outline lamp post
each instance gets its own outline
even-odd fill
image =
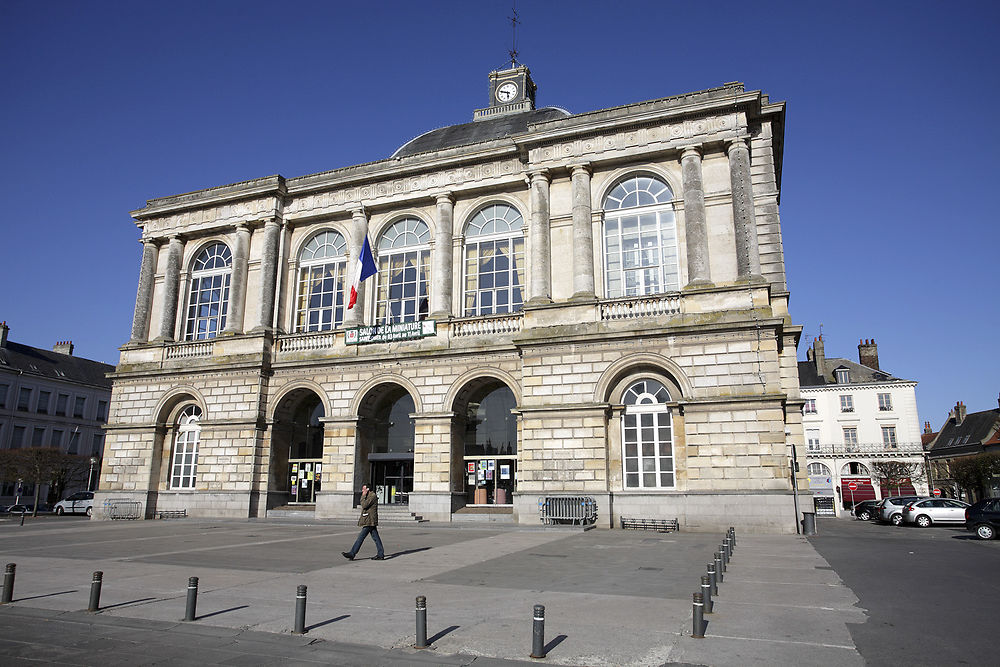
[[[98,458],[93,456],[90,459],[90,469],[88,477],[88,483],[87,490],[92,492],[92,483],[95,467],[98,462]]]

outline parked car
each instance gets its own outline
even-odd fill
[[[1000,498],[987,498],[978,501],[970,506],[965,511],[966,530],[974,531],[979,538],[985,540],[994,539],[1000,526]]]
[[[860,520],[867,521],[873,518],[875,514],[875,509],[880,501],[876,500],[864,500],[856,504],[853,509],[854,516]]]
[[[14,504],[3,508],[4,513],[13,514],[28,513],[33,512],[34,506],[30,504]]]
[[[911,523],[921,527],[927,527],[939,523],[950,523],[959,524],[965,522],[965,510],[970,504],[958,500],[943,498],[932,498],[908,503],[903,509],[903,523]]]
[[[906,504],[916,501],[925,499],[928,497],[914,496],[896,496],[886,498],[881,501],[878,507],[876,517],[877,520],[884,523],[890,523],[895,526],[901,525],[903,521],[903,515],[902,511]]]
[[[58,502],[55,506],[54,511],[57,515],[81,513],[92,516],[93,500],[94,496],[93,492],[77,492]]]

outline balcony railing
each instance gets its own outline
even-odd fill
[[[884,456],[922,454],[923,450],[920,442],[900,442],[893,445],[880,442],[874,443],[831,443],[811,444],[807,445],[807,453],[819,455],[873,455]]]
[[[278,352],[293,352],[326,349],[334,346],[336,334],[333,330],[324,332],[314,332],[294,334],[282,336],[277,340],[277,346]]]
[[[519,332],[523,325],[523,314],[518,313],[499,316],[492,316],[455,320],[450,323],[450,337],[455,338],[471,336],[478,336],[512,334]]]
[[[167,346],[165,351],[166,359],[171,360],[187,359],[212,356],[215,341],[209,340],[207,341],[199,341],[175,343]]]
[[[615,300],[600,303],[600,317],[601,321],[612,320],[620,320],[665,315],[679,314],[681,310],[681,298],[679,295],[661,295]]]

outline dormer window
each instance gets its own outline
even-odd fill
[[[850,375],[848,369],[835,369],[836,382],[839,384],[849,384],[850,380]]]

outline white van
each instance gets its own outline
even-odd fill
[[[62,515],[66,513],[74,514],[77,513],[85,513],[88,517],[92,515],[94,492],[78,492],[56,503],[53,511],[58,515]]]

